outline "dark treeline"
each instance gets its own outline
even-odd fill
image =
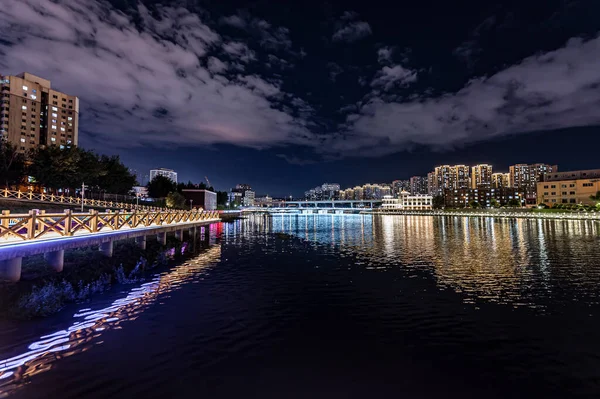
[[[4,141],[0,146],[0,181],[5,187],[16,188],[24,184],[46,188],[48,192],[57,193],[61,188],[65,193],[74,194],[84,182],[90,191],[101,191],[114,194],[128,194],[136,183],[136,178],[122,162],[118,156],[109,156],[96,154],[92,151],[82,149],[78,147],[62,148],[52,146],[34,149],[27,154],[22,154],[17,151],[16,147]]]

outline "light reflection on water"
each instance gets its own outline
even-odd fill
[[[577,301],[590,305],[597,303],[600,280],[600,237],[600,223],[596,221],[510,219],[389,215],[378,216],[364,215],[285,215],[269,216],[255,215],[244,221],[237,229],[255,232],[284,232],[316,243],[338,246],[342,253],[358,258],[356,263],[370,269],[402,268],[408,273],[426,270],[434,276],[440,289],[450,288],[464,295],[464,302],[471,303],[480,300],[511,305],[515,307],[525,306],[544,311],[548,305]],[[240,232],[227,230],[225,234],[237,234]]]
[[[89,308],[82,309],[73,315],[75,322],[64,329],[42,336],[39,340],[28,345],[27,350],[19,354],[0,360],[0,397],[6,397],[28,381],[32,377],[40,373],[51,369],[54,362],[62,358],[84,352],[99,343],[99,338],[103,332],[121,328],[121,323],[135,320],[147,307],[154,303],[160,296],[181,288],[191,280],[202,275],[206,269],[217,263],[221,255],[221,245],[213,245],[207,250],[182,264],[162,273],[155,275],[147,282],[130,290],[125,297],[119,298],[106,307],[97,309]]]

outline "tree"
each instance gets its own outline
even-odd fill
[[[521,201],[520,203],[519,199],[513,198],[514,199],[510,199],[507,204],[510,207],[521,207]]]
[[[474,200],[475,201],[471,201],[470,204],[469,204],[471,208],[476,209],[481,207],[479,203],[478,202]]]
[[[591,195],[590,198],[592,200],[596,202],[596,204],[600,204],[600,191],[598,191],[595,195]]]
[[[228,193],[225,191],[217,191],[217,205],[220,206],[225,207],[228,200]]]
[[[102,189],[110,193],[117,194],[128,194],[136,183],[136,178],[124,164],[120,160],[118,156],[109,157],[104,154],[100,159],[101,168],[98,178],[98,186]]]
[[[500,203],[494,198],[492,198],[490,202],[490,206],[494,208],[496,208],[500,207]]]
[[[18,152],[17,147],[6,141],[2,141],[0,144],[0,180],[7,187],[14,185],[16,185],[24,179],[26,175],[25,158],[22,153]]]
[[[152,198],[163,198],[167,196],[170,192],[177,191],[177,185],[170,179],[162,175],[158,175],[149,182],[147,186],[148,190],[148,195]]]
[[[441,195],[436,195],[438,196],[434,196],[432,200],[432,207],[435,209],[439,209],[443,208],[445,204],[444,197]]]
[[[44,148],[40,147],[33,150],[29,153],[30,164],[28,170],[28,174],[34,177],[37,183],[55,193],[57,189],[65,189],[77,187],[83,183],[81,171],[79,165],[81,154],[76,147],[61,149],[56,146],[49,146]]]
[[[166,198],[166,204],[168,208],[183,209],[185,208],[186,199],[183,195],[176,191],[173,191],[168,194]]]

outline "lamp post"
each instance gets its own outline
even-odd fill
[[[82,183],[81,200],[81,212],[85,211],[84,210],[84,206],[85,190],[86,187],[84,183]]]
[[[190,210],[194,209],[193,208],[193,199],[190,199]]]

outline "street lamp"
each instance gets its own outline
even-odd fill
[[[81,212],[85,211],[84,210],[84,206],[85,190],[86,187],[84,183],[82,183],[81,200]]]

